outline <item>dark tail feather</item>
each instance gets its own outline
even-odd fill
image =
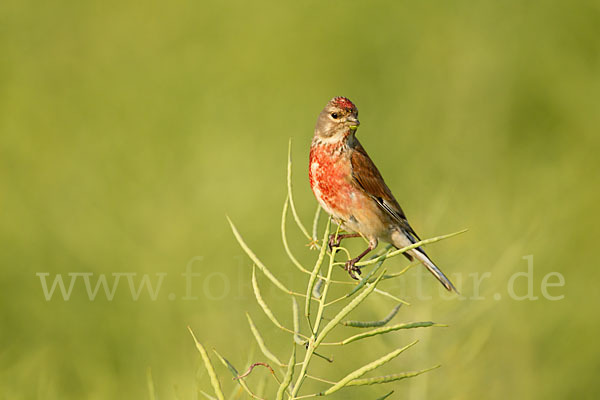
[[[445,275],[428,257],[423,251],[418,248],[416,249],[410,250],[411,255],[413,256],[423,263],[426,268],[433,274],[448,291],[455,291],[458,295],[458,291],[451,282]]]
[[[448,291],[455,291],[458,295],[458,291],[451,282],[438,267],[434,264],[421,247],[419,247],[403,253],[411,262],[414,257],[421,262],[440,282]],[[393,232],[391,237],[393,245],[398,248],[401,248],[417,242],[418,236],[416,239],[414,232],[408,232],[403,229],[398,229],[397,231]]]

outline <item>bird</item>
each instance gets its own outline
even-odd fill
[[[329,239],[329,249],[340,246],[342,239],[363,236],[368,242],[367,249],[345,263],[345,268],[353,279],[360,279],[355,275],[360,273],[360,268],[355,264],[377,247],[379,241],[387,242],[398,248],[409,246],[421,240],[409,223],[401,207],[386,184],[381,174],[355,135],[360,124],[357,107],[347,97],[334,97],[327,104],[318,116],[310,149],[309,160],[309,184],[319,204],[347,234],[332,234]],[[448,291],[458,292],[452,283],[434,263],[420,246],[403,253],[410,261],[416,258],[433,274]]]

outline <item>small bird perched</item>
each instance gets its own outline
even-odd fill
[[[355,273],[360,274],[360,268],[355,264],[377,246],[379,239],[389,243],[398,248],[403,248],[421,240],[409,224],[403,211],[383,179],[380,173],[354,134],[359,126],[357,107],[346,97],[336,97],[329,101],[318,117],[311,146],[309,165],[309,179],[312,190],[322,208],[332,216],[338,225],[349,233],[341,235],[331,235],[329,243],[330,248],[339,246],[343,238],[363,236],[369,243],[368,248],[356,257],[346,262],[345,267],[352,278],[357,279]],[[410,260],[416,258],[450,291],[457,291],[450,281],[425,253],[422,248],[418,247],[403,254]]]

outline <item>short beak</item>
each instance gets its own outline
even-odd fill
[[[352,116],[348,116],[346,120],[349,124],[350,125],[350,129],[356,130],[360,124],[359,120],[356,117]]]

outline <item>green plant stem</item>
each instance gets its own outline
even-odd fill
[[[323,261],[325,253],[326,247],[326,243],[328,238],[330,226],[331,219],[328,220],[324,234],[321,249],[319,255],[314,267],[307,286],[306,298],[305,307],[305,316],[309,325],[311,332],[315,332],[310,319],[310,310],[311,302],[307,300],[312,297],[313,289]],[[320,303],[322,296],[321,296],[316,300]]]
[[[324,285],[322,294],[319,300],[319,305],[315,320],[314,328],[313,328],[311,336],[308,341],[305,356],[297,379],[291,394],[292,399],[294,399],[298,393],[306,376],[308,366],[315,350],[317,346],[315,346],[320,325],[322,320],[323,313],[330,284],[331,277],[333,269],[333,265],[337,248],[334,248],[330,255],[328,269],[326,278],[324,280]]]

